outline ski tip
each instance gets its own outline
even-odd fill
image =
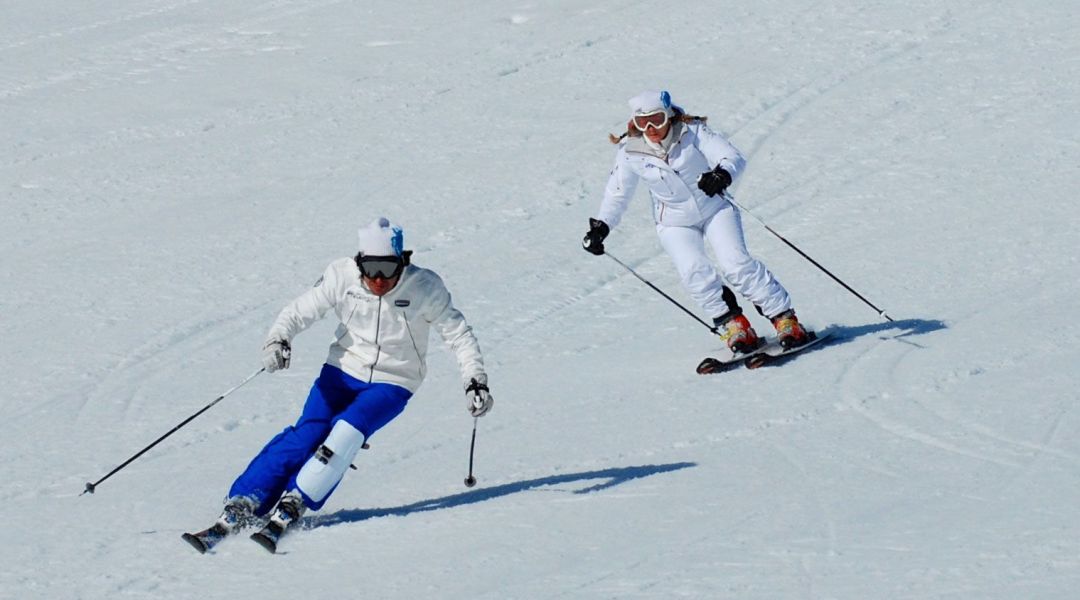
[[[704,358],[695,369],[698,374],[710,374],[715,372],[715,365],[719,362],[715,359],[711,358]]]
[[[256,542],[270,553],[275,554],[276,552],[276,542],[264,535],[260,532],[256,532],[250,536],[250,539]]]
[[[700,362],[696,369],[697,374],[706,375],[720,373],[729,369],[731,365],[715,358],[707,357]]]
[[[752,356],[746,359],[744,363],[745,367],[749,369],[756,369],[767,364],[769,358],[767,354],[762,353],[757,355]]]
[[[184,533],[181,537],[201,554],[205,554],[209,547],[201,540],[197,536],[190,533]]]

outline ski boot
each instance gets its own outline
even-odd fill
[[[184,533],[181,537],[201,553],[205,553],[214,547],[218,542],[252,523],[255,518],[254,513],[256,506],[254,499],[238,496],[228,499],[221,515],[214,525],[207,529],[196,533]]]
[[[714,319],[714,324],[717,328],[717,333],[726,343],[729,349],[736,355],[750,353],[762,346],[763,341],[756,333],[746,317],[740,313],[734,316],[726,315]]]
[[[290,491],[285,494],[278,503],[265,527],[250,536],[252,540],[258,543],[271,553],[275,553],[278,542],[289,526],[299,519],[306,509],[301,496],[295,491]]]
[[[813,339],[813,338],[799,322],[793,309],[790,309],[772,318],[772,323],[776,330],[778,342],[785,350],[797,347],[805,344]]]

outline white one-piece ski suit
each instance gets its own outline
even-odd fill
[[[649,190],[657,233],[664,249],[671,257],[685,288],[706,314],[715,319],[724,316],[730,309],[722,297],[724,281],[737,293],[751,302],[769,319],[791,309],[791,301],[787,291],[761,262],[749,254],[745,242],[739,213],[725,195],[707,196],[697,185],[698,177],[720,165],[736,180],[745,167],[745,158],[725,137],[712,131],[700,120],[685,122],[672,118],[670,132],[661,147],[650,144],[641,135],[628,137],[618,150],[597,217],[613,229],[620,221],[639,183],[644,182]],[[711,246],[716,256],[715,266],[706,254],[705,241]]]

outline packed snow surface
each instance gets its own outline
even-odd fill
[[[6,0],[0,22],[0,462],[3,466],[0,598],[405,598],[1068,599],[1080,588],[1080,418],[1077,408],[1080,138],[1080,25],[1075,1],[645,3],[607,0],[424,2],[318,0]],[[214,521],[229,484],[266,440],[295,419],[326,352],[334,323],[324,321],[296,339],[291,369],[255,378],[100,485],[94,495],[79,492],[259,368],[259,347],[278,309],[312,283],[331,260],[354,253],[356,229],[381,214],[403,225],[415,262],[442,274],[484,349],[496,407],[478,423],[474,489],[464,487],[472,422],[451,355],[433,341],[430,376],[402,416],[374,436],[323,511],[308,514],[274,556],[240,536],[201,556],[179,538]],[[750,165],[735,189],[750,247],[788,287],[804,323],[834,330],[834,341],[781,366],[699,377],[693,367],[722,343],[616,263],[579,248],[615,156],[606,134],[625,129],[627,97],[658,87],[742,148]],[[690,304],[654,234],[643,191],[608,241],[607,250],[675,299]],[[767,231],[767,224],[894,319],[881,316]]]

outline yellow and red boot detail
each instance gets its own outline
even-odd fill
[[[811,340],[806,330],[799,322],[794,310],[789,310],[778,315],[772,319],[773,326],[775,327],[778,341],[781,346],[786,349],[797,347],[802,345]]]
[[[719,328],[717,333],[726,343],[729,349],[734,353],[749,353],[761,346],[762,340],[756,333],[746,317],[740,314],[727,320]]]

